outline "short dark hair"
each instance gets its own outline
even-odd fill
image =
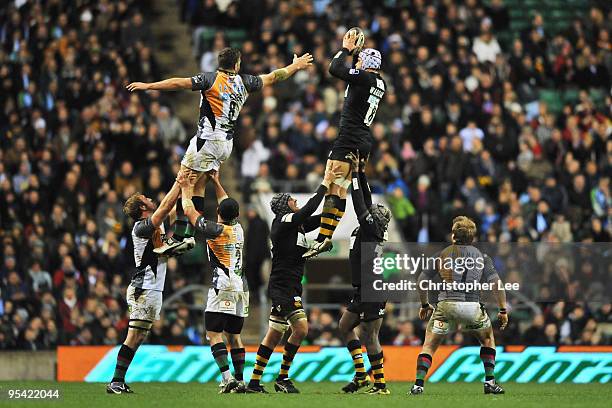
[[[231,222],[239,216],[239,204],[235,199],[231,198],[226,198],[220,202],[218,208],[218,212],[220,216],[224,222]]]
[[[125,214],[134,220],[139,220],[142,216],[142,211],[141,206],[145,205],[140,197],[142,193],[136,192],[127,199],[124,205],[123,210],[124,214]]]
[[[229,47],[221,50],[218,56],[218,65],[220,69],[233,70],[236,64],[241,57],[241,51],[237,48],[229,48]]]

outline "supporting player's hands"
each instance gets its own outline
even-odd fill
[[[138,82],[133,82],[129,84],[125,87],[131,92],[148,90],[149,89],[149,85],[148,83]]]
[[[220,184],[220,176],[218,171],[216,170],[211,170],[206,173],[210,178],[211,180],[214,184]]]
[[[355,152],[351,152],[344,157],[349,160],[351,164],[351,167],[352,171],[357,171],[360,167],[360,158],[359,151]]]
[[[499,311],[497,317],[500,324],[500,330],[504,330],[507,326],[509,318],[507,312],[505,311]]]
[[[183,169],[178,172],[176,180],[179,184],[183,190],[188,190],[193,189],[198,177],[197,173],[190,170]]]
[[[313,56],[309,53],[307,53],[299,57],[295,54],[294,53],[292,65],[294,65],[297,70],[301,70],[307,68],[312,65],[313,60]]]
[[[329,187],[333,182],[335,180],[339,178],[344,178],[345,175],[340,166],[336,166],[338,167],[328,167],[328,169],[326,169],[322,183],[325,186],[329,188]]]
[[[433,310],[432,306],[428,304],[425,306],[422,305],[419,310],[419,318],[422,320],[427,320]]]

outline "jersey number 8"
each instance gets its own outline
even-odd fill
[[[368,99],[369,108],[364,119],[364,123],[369,127],[372,123],[375,117],[378,107],[380,100],[380,98],[379,98],[374,95],[370,95]]]

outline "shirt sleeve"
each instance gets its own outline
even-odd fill
[[[207,220],[204,216],[199,216],[195,224],[196,233],[198,237],[203,240],[213,239],[218,237],[223,234],[224,229],[223,225],[218,223]]]
[[[262,79],[258,76],[251,75],[247,74],[241,74],[242,79],[246,89],[249,93],[261,90],[262,86],[263,88],[263,83]]]
[[[490,282],[499,280],[499,276],[497,271],[494,265],[493,261],[487,254],[483,255],[484,259],[483,280],[487,282]]]
[[[134,226],[134,233],[137,237],[142,238],[151,238],[156,228],[153,224],[150,217],[143,220],[137,221]]]
[[[363,70],[357,69],[353,67],[349,67],[345,65],[345,60],[348,55],[348,50],[344,48],[342,50],[338,51],[330,63],[329,70],[330,74],[351,84],[362,85],[370,85],[371,81],[371,73]]]
[[[192,91],[198,91],[207,90],[211,88],[214,82],[217,73],[205,72],[204,73],[200,73],[192,77],[191,76]]]

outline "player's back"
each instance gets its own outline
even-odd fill
[[[463,245],[453,244],[442,250],[439,256],[442,265],[437,265],[440,278],[445,282],[450,283],[468,283],[481,282],[484,275],[494,271],[490,271],[485,258],[479,249],[471,245]],[[461,290],[442,290],[438,296],[438,301],[449,300],[475,302],[479,302],[480,298],[480,290],[471,291]]]
[[[386,90],[386,85],[380,74],[356,69],[351,69],[348,75],[357,75],[361,77],[356,81],[349,82],[345,91],[345,98],[341,115],[339,137],[348,136],[355,138],[364,138],[368,139],[370,134],[370,126],[374,120],[380,101],[383,97]]]
[[[303,226],[292,223],[283,222],[283,218],[291,216],[293,214],[286,214],[281,217],[276,217],[273,222],[271,227],[272,255],[272,267],[270,279],[271,284],[277,281],[300,281],[303,274],[304,266],[306,261],[302,256],[308,249],[308,247]]]
[[[213,278],[213,288],[220,289],[238,291],[246,291],[248,290],[245,278],[242,271],[243,261],[244,232],[240,222],[230,225],[223,224],[223,232],[215,238],[207,240],[207,246],[210,260],[214,269]]]

